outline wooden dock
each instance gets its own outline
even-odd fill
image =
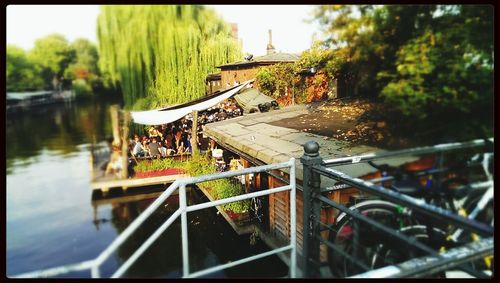
[[[174,175],[171,175],[155,177],[145,178],[138,178],[111,180],[97,181],[91,182],[91,186],[92,190],[100,190],[104,193],[108,192],[112,188],[122,188],[125,192],[128,188],[139,187],[151,186],[160,185],[165,185],[173,183],[177,179],[189,177],[189,175],[185,174],[178,174]]]

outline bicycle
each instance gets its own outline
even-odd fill
[[[377,229],[368,225],[361,226],[345,213],[341,213],[330,230],[328,240],[351,258],[345,256],[341,257],[331,249],[328,250],[328,261],[332,274],[341,277],[345,277],[392,264],[399,263],[412,257],[424,255],[422,253],[416,252],[408,254],[396,252],[401,249],[398,241],[391,241],[392,239]],[[428,179],[425,185],[417,178],[415,173],[406,171],[401,168],[396,168],[385,165],[379,165],[369,162],[374,167],[385,173],[389,172],[395,175],[395,181],[389,188],[414,197],[423,198],[428,202],[455,212],[460,211],[467,213],[473,217],[480,216],[484,219],[476,218],[476,220],[492,219],[492,201],[492,190],[489,198],[485,195],[486,190],[472,190],[473,186],[464,186],[465,180],[458,178],[452,178],[435,187]],[[432,221],[396,204],[383,200],[367,200],[350,207],[351,210],[355,210],[376,221],[393,228],[426,244],[436,247],[451,247],[463,243],[471,234],[461,234],[460,229],[450,232],[446,226]],[[487,162],[482,162],[483,170],[491,181],[491,176]],[[463,206],[457,206],[457,199],[462,199]],[[353,264],[348,264],[353,258],[360,261]],[[357,228],[357,233],[352,232]],[[360,237],[355,235],[366,235]]]

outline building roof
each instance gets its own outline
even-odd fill
[[[209,73],[206,78],[206,81],[220,80],[221,78],[221,73],[219,72],[217,73]]]
[[[273,53],[255,57],[250,60],[245,60],[227,64],[217,66],[217,68],[225,69],[240,66],[262,65],[266,65],[279,63],[284,62],[294,62],[299,61],[300,55],[296,54],[277,52],[278,53]]]
[[[326,159],[371,153],[382,151],[382,149],[364,145],[349,146],[346,142],[289,128],[274,126],[272,122],[284,119],[297,118],[297,124],[300,120],[301,115],[306,115],[310,113],[305,105],[297,105],[263,113],[256,113],[205,125],[205,134],[216,140],[218,144],[239,154],[245,154],[265,164],[270,164],[288,161],[293,156],[296,160],[296,167],[297,179],[302,180],[303,176],[303,169],[299,159],[303,154],[303,144],[309,141],[316,141],[320,146],[320,155]],[[365,163],[357,163],[348,165],[336,166],[335,169],[354,177],[359,177],[378,171],[375,168]],[[417,156],[404,156],[379,159],[385,163],[394,166],[417,160]],[[334,186],[335,181],[322,176],[321,181],[322,187]]]
[[[37,91],[35,92],[7,92],[7,97],[6,95],[7,100],[20,100],[29,99],[33,97],[41,97],[53,95],[51,94],[54,92],[50,91]]]

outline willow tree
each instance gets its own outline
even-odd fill
[[[100,54],[100,69],[109,75],[114,83],[121,86],[126,108],[142,109],[182,103],[203,96],[206,90],[205,79],[208,73],[216,71],[215,66],[236,60],[242,56],[240,43],[232,37],[231,26],[225,22],[212,10],[203,6],[187,5],[170,5],[154,6],[143,5],[139,6],[102,6],[98,21],[98,34]]]

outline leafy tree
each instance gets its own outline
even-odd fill
[[[75,52],[75,62],[71,63],[66,70],[70,72],[66,76],[73,76],[73,78],[89,80],[95,79],[99,75],[98,62],[98,54],[96,46],[87,39],[79,38],[74,41],[71,45],[71,47]]]
[[[46,88],[50,88],[51,84],[53,89],[58,89],[61,85],[61,80],[64,79],[63,75],[69,64],[75,60],[75,51],[70,46],[67,40],[62,35],[56,34],[52,34],[35,41],[35,45],[29,55],[31,60],[41,68],[41,75],[45,82]]]
[[[72,85],[74,90],[78,93],[83,93],[88,94],[92,93],[92,89],[97,89],[101,87],[102,83],[98,66],[98,52],[96,46],[91,42],[89,40],[80,38],[75,40],[71,45],[71,47],[75,52],[75,59],[73,63],[71,63],[65,71],[65,78],[71,79],[73,81]]]
[[[374,51],[378,48],[374,41],[374,13],[381,7],[364,5],[357,6],[347,5],[327,5],[318,7],[315,11],[315,18],[321,23],[326,36],[325,45],[334,48],[335,50],[330,63],[328,63],[329,73],[336,74],[336,77],[341,79],[348,87],[348,95],[354,95],[373,94],[371,85],[373,78],[373,73],[378,64]]]
[[[336,73],[352,86],[352,94],[379,96],[400,113],[401,124],[416,131],[431,128],[435,131],[428,131],[429,136],[440,134],[464,138],[471,137],[472,129],[485,128],[491,133],[493,112],[492,108],[493,88],[493,12],[492,6],[478,5],[415,5],[359,6],[334,5],[322,6],[316,10],[315,17],[322,24],[327,37],[324,43],[329,46],[335,48],[333,58],[326,64],[332,73]]]
[[[424,33],[410,40],[397,51],[396,71],[389,73],[391,78],[382,90],[382,94],[388,103],[392,104],[406,116],[425,127],[428,123],[420,123],[427,121],[443,121],[442,127],[435,128],[444,134],[459,136],[463,138],[470,136],[477,136],[477,129],[483,128],[486,133],[492,134],[493,109],[491,105],[493,100],[493,17],[491,6],[459,6],[452,10],[437,9],[440,15],[434,17],[432,24],[427,25]]]
[[[6,83],[8,91],[13,91],[36,90],[43,88],[43,83],[42,79],[38,75],[38,69],[28,58],[27,54],[25,50],[14,45],[8,45],[6,51],[7,55],[6,60]]]
[[[140,6],[103,6],[98,21],[98,31],[101,71],[109,75],[114,84],[121,87],[126,107],[141,108],[157,107],[184,102],[201,97],[205,92],[205,78],[207,74],[216,70],[215,66],[233,61],[241,57],[241,46],[231,35],[231,27],[226,23],[212,10],[202,6],[190,5],[170,5],[152,6],[142,5]]]

